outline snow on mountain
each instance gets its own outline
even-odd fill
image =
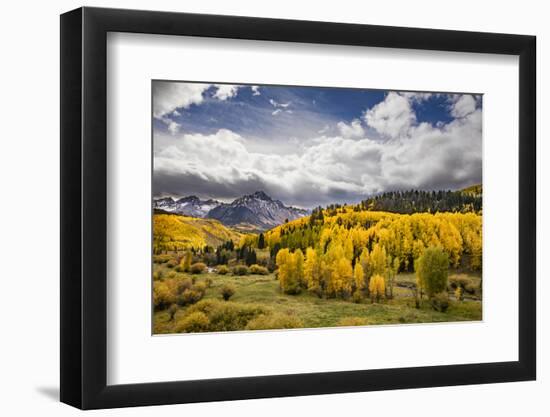
[[[164,211],[194,217],[204,218],[210,210],[220,205],[221,203],[215,200],[202,200],[195,196],[189,196],[175,200],[171,197],[162,198],[154,200],[153,207]]]
[[[169,212],[173,212],[175,209],[175,200],[171,197],[164,197],[166,198],[155,199],[154,202],[153,207],[156,209],[160,209]]]
[[[195,196],[189,196],[175,200],[171,197],[160,198],[154,200],[154,208],[173,213],[195,217],[216,219],[226,225],[234,226],[239,225],[248,225],[261,230],[266,230],[281,224],[310,214],[309,210],[286,206],[280,200],[274,200],[261,190],[257,192],[238,198],[229,204],[223,203],[216,200],[202,200]]]
[[[213,209],[208,213],[207,217],[216,219],[227,225],[231,225],[246,224],[254,226],[261,230],[266,230],[281,224],[287,220],[290,221],[309,214],[310,213],[306,210],[285,206],[281,201],[272,199],[264,191],[257,191],[255,193],[241,197],[235,200],[230,204],[223,204]]]

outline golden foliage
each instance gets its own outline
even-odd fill
[[[369,290],[372,300],[376,299],[378,301],[385,296],[385,281],[383,275],[376,274],[371,277],[369,285]]]
[[[190,251],[186,251],[180,262],[180,266],[183,272],[189,272],[192,262],[192,254]]]
[[[228,228],[216,220],[197,218],[168,214],[155,214],[153,217],[153,249],[155,253],[170,250],[185,250],[193,248],[197,249],[202,248],[206,245],[215,247],[230,239],[238,243],[243,235],[233,230]]]
[[[365,282],[364,271],[362,266],[360,262],[355,263],[354,272],[354,276],[355,288],[360,291],[364,289],[365,287]]]
[[[276,257],[276,264],[278,268],[278,277],[281,288],[285,293],[294,294],[298,293],[300,290],[298,279],[295,270],[295,266],[294,255],[286,248],[279,251]]]
[[[312,226],[308,217],[298,219],[275,228],[265,233],[266,242],[271,248],[277,244],[292,251],[299,249],[307,251],[308,246],[316,250],[331,265],[335,258],[344,257],[353,261],[359,254],[366,278],[375,273],[384,274],[381,250],[393,260],[397,257],[400,269],[411,269],[415,259],[421,256],[426,248],[431,246],[440,247],[447,253],[452,267],[457,267],[464,261],[463,265],[475,270],[482,269],[482,218],[480,214],[472,213],[429,213],[399,214],[386,212],[354,211],[351,205],[333,210],[335,214],[330,210],[324,210],[324,219],[322,225],[316,223]],[[375,265],[373,271],[366,267],[369,262]],[[374,263],[370,258],[377,245]]]
[[[306,258],[304,264],[304,277],[309,291],[316,292],[320,291],[320,288],[322,275],[320,258],[317,252],[312,247],[308,247],[306,251]]]

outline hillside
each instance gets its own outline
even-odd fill
[[[473,270],[481,270],[482,244],[482,216],[475,213],[424,213],[402,214],[365,210],[359,205],[328,209],[315,209],[311,216],[295,220],[272,229],[265,233],[265,243],[271,248],[287,248],[292,251],[299,249],[305,252],[308,247],[318,251],[321,256],[331,257],[333,252],[340,257],[342,253],[354,264],[365,248],[370,253],[376,245],[383,249],[390,259],[395,260],[398,271],[411,271],[415,261],[425,248],[432,246],[440,247],[448,254],[451,266],[457,267],[462,264]]]
[[[206,245],[215,247],[229,240],[240,241],[242,234],[231,229],[225,226],[218,221],[213,219],[206,219],[184,216],[173,214],[154,214],[154,234],[153,239],[154,249],[156,253],[163,250],[180,250],[190,248],[202,248]]]
[[[154,333],[212,332],[225,331],[322,327],[473,320],[481,320],[482,313],[482,215],[472,212],[448,212],[403,214],[375,211],[358,204],[314,209],[310,216],[291,220],[259,234],[240,234],[216,221],[166,214],[155,214],[155,249],[163,255],[154,257],[153,277]]]
[[[475,185],[462,190],[452,191],[448,190],[430,191],[415,190],[403,191],[395,191],[385,192],[371,197],[361,202],[357,207],[359,209],[375,211],[383,211],[406,214],[426,212],[436,213],[437,212],[457,212],[461,213],[472,212],[480,213],[482,210],[482,189],[481,185]]]
[[[482,195],[482,185],[480,184],[476,184],[478,185],[473,185],[469,187],[463,188],[465,189],[460,190],[462,193],[476,195]]]

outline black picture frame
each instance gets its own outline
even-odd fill
[[[321,394],[534,380],[536,376],[536,70],[536,38],[532,36],[303,21],[96,8],[84,7],[61,15],[61,356],[61,401],[82,409],[89,409]],[[514,55],[519,56],[519,293],[519,361],[506,362],[264,376],[107,386],[107,284],[106,280],[107,198],[107,181],[106,42],[108,32],[120,32],[328,44]]]

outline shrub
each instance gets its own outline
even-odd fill
[[[272,273],[276,270],[276,265],[274,261],[270,258],[267,262],[267,267],[269,272]]]
[[[204,296],[205,293],[208,286],[206,282],[202,281],[198,281],[193,287],[194,290],[199,292]]]
[[[361,326],[368,325],[369,323],[367,318],[361,317],[344,317],[336,324],[339,326],[345,327],[346,326]]]
[[[450,288],[454,290],[459,287],[463,288],[464,289],[469,285],[473,285],[473,280],[468,277],[464,274],[459,274],[448,278],[449,286]]]
[[[212,299],[208,299],[206,300],[204,299],[189,307],[187,313],[198,311],[204,313],[208,316],[216,309],[225,303],[218,300]]]
[[[308,292],[313,295],[315,295],[319,298],[323,298],[323,291],[321,287],[319,286],[315,286],[317,287],[308,288]]]
[[[261,266],[257,264],[254,264],[250,266],[249,270],[250,274],[264,275],[268,275],[269,273],[268,269],[265,267]]]
[[[167,263],[166,261],[166,266],[170,268],[173,268],[177,266],[178,264],[177,260],[173,259],[170,259]]]
[[[352,299],[354,303],[360,304],[363,300],[363,294],[359,291],[355,291],[353,294]]]
[[[222,297],[225,301],[227,301],[233,296],[235,292],[235,288],[232,286],[228,284],[225,284],[220,290]]]
[[[196,311],[198,312],[193,312],[187,315],[178,321],[175,326],[175,331],[179,333],[187,333],[204,332],[209,330],[209,320],[206,314],[202,312]]]
[[[176,296],[175,292],[169,282],[163,281],[154,281],[153,286],[153,304],[156,309],[163,309],[174,303],[176,300]]]
[[[272,314],[263,314],[249,321],[246,327],[246,330],[257,330],[280,329],[304,328],[302,321],[297,317],[279,313],[274,313]]]
[[[189,271],[193,274],[199,274],[204,273],[207,269],[207,265],[201,262],[198,262],[191,265]]]
[[[183,279],[178,281],[177,288],[177,293],[178,295],[182,294],[185,290],[191,289],[193,284],[191,279],[189,278],[185,278]]]
[[[154,272],[153,275],[153,280],[155,281],[160,280],[159,274],[158,272]]]
[[[441,292],[436,294],[431,297],[430,302],[431,305],[434,310],[441,312],[446,312],[449,306],[449,301],[447,293],[445,293]]]
[[[178,275],[177,274],[175,271],[171,271],[167,274],[167,278],[173,279],[174,278]]]
[[[219,265],[217,269],[217,273],[221,275],[225,275],[229,273],[230,272],[228,267],[225,265]]]
[[[171,304],[169,308],[170,321],[171,321],[175,318],[174,317],[178,310],[178,306],[175,304]]]
[[[471,294],[475,294],[477,289],[477,288],[473,283],[469,283],[471,284],[466,285],[464,289],[467,293]]]
[[[202,299],[203,295],[201,292],[194,289],[186,289],[181,295],[178,299],[178,304],[182,305],[183,306],[194,304]]]
[[[265,314],[267,312],[261,307],[246,304],[232,303],[223,303],[220,307],[213,310],[209,316],[212,331],[225,331],[244,330],[249,322],[254,318],[261,314]]]
[[[234,302],[229,303],[219,300],[209,299],[207,300],[202,300],[192,306],[188,307],[187,314],[198,312],[204,313],[209,318],[209,331],[223,331],[244,330],[250,320],[262,314],[268,314],[268,311],[263,307],[251,304],[242,304]]]
[[[235,275],[244,276],[242,275],[247,275],[249,272],[249,268],[245,265],[237,265],[232,269],[232,273]]]
[[[153,255],[153,262],[156,263],[160,264],[168,262],[171,258],[171,256],[169,255],[163,254],[165,255]]]

